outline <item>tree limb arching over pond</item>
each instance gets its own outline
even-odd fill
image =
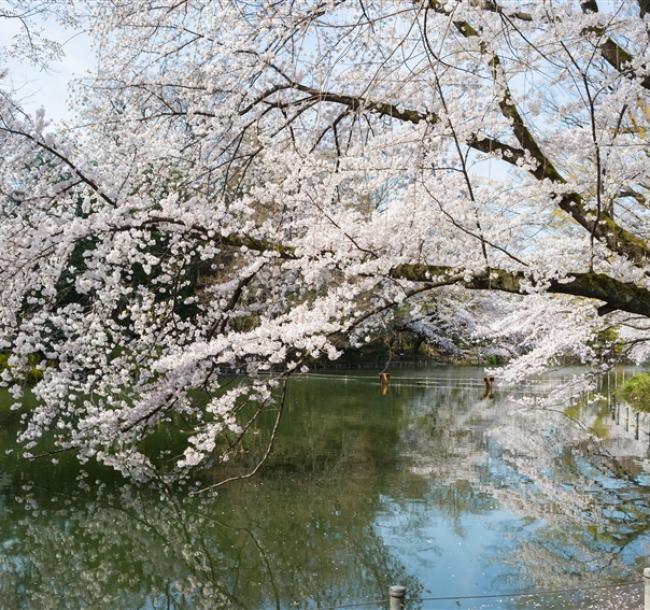
[[[97,44],[98,70],[74,84],[74,114],[65,126],[25,112],[5,78],[0,83],[0,349],[11,355],[2,379],[20,399],[23,373],[35,366],[43,373],[31,390],[39,404],[24,411],[22,439],[27,452],[73,449],[82,460],[96,459],[137,480],[188,473],[226,458],[246,428],[251,403],[260,411],[276,408],[281,380],[259,372],[297,373],[316,358],[336,359],[342,345],[360,345],[395,313],[415,320],[429,303],[444,303],[450,330],[474,320],[484,335],[507,344],[513,357],[500,378],[516,379],[569,356],[598,367],[606,365],[596,341],[611,329],[639,362],[648,356],[650,303],[648,138],[650,54],[645,2],[522,2],[518,4],[474,1],[265,3],[121,0],[115,3],[91,3],[77,16]],[[162,424],[179,428],[183,446],[173,455],[151,456],[144,447]],[[234,385],[222,373],[233,369],[250,375]],[[62,6],[60,18],[73,19]]]

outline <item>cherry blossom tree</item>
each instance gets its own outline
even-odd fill
[[[4,0],[0,5],[0,22],[4,25],[11,24],[7,31],[12,33],[0,44],[0,67],[6,58],[16,57],[30,62],[40,69],[46,69],[51,60],[61,59],[63,52],[61,44],[47,36],[44,32],[44,25],[48,22],[54,22],[64,27],[74,27],[79,19],[70,3],[25,3],[18,0]]]
[[[498,2],[487,0],[245,2],[180,0],[89,3],[87,20],[101,66],[96,75],[77,83],[75,125],[50,126],[40,117],[27,117],[7,95],[0,106],[1,263],[0,346],[12,354],[3,380],[20,397],[20,375],[36,361],[43,377],[32,390],[40,405],[25,412],[22,438],[29,453],[45,442],[107,464],[139,480],[154,476],[162,461],[145,450],[144,440],[164,422],[179,427],[186,446],[163,460],[181,473],[225,459],[263,411],[273,408],[281,419],[285,380],[317,357],[335,358],[343,341],[361,345],[400,306],[417,320],[429,302],[445,302],[446,328],[468,327],[468,315],[484,337],[504,337],[522,349],[502,377],[521,377],[569,354],[598,366],[602,354],[594,340],[605,329],[620,328],[633,357],[646,358],[650,310],[648,223],[648,95],[650,87],[649,5],[647,0]],[[234,385],[223,375],[236,369],[249,375]]]

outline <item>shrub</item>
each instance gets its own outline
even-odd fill
[[[630,378],[623,384],[621,392],[622,396],[636,408],[645,412],[650,412],[650,373],[640,373]]]

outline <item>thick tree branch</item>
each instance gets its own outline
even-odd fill
[[[536,162],[536,166],[527,171],[540,181],[545,179],[564,185],[566,181],[551,160],[547,157],[516,107],[498,56],[490,52],[486,44],[480,42],[490,57],[489,64],[495,77],[504,86],[504,94],[499,101],[499,107],[502,113],[511,123],[514,135],[522,148],[512,146],[494,138],[472,135],[465,143],[473,149],[488,154],[499,154],[504,161],[517,167],[529,156]],[[558,198],[558,207],[568,214],[597,240],[607,245],[610,250],[626,258],[638,266],[644,266],[650,259],[650,249],[645,241],[618,224],[612,216],[603,211],[596,217],[578,193],[571,193]],[[282,85],[275,85],[257,99],[266,99],[276,92],[291,89],[309,94],[311,100],[340,104],[357,114],[366,111],[413,124],[424,122],[435,125],[439,120],[438,114],[405,108],[392,103],[374,100],[365,97],[322,90],[297,82],[274,65],[270,65],[286,82]],[[454,21],[455,28],[466,38],[480,37],[479,32],[466,21]],[[440,2],[436,0],[430,0],[428,8],[449,16]],[[245,110],[252,110],[252,105]]]
[[[629,64],[634,60],[633,56],[618,44],[610,37],[604,37],[605,29],[600,27],[593,27],[585,29],[584,33],[592,33],[604,38],[599,45],[599,49],[603,58],[620,73],[636,79],[637,75]],[[486,0],[480,3],[480,9],[501,15],[505,18],[511,20],[515,19],[526,22],[532,22],[534,17],[529,13],[518,11],[505,11],[495,0]],[[597,0],[582,0],[580,4],[584,13],[598,13]],[[650,0],[637,0],[641,19],[650,11]],[[430,0],[429,6],[438,12],[449,13],[443,9],[445,4],[438,0]],[[650,89],[650,76],[646,76],[639,81],[644,88]]]
[[[288,76],[281,74],[289,83],[285,86],[275,85],[265,94],[261,95],[257,99],[264,100],[274,93],[289,88],[309,94],[312,101],[335,103],[345,106],[354,113],[361,113],[366,111],[413,124],[424,122],[435,124],[439,122],[439,117],[434,113],[426,113],[413,109],[405,109],[394,104],[370,99],[365,97],[338,93],[314,88],[292,80]],[[515,164],[519,161],[524,159],[524,151],[493,138],[474,135],[467,143],[474,149],[487,154],[501,154],[508,162]],[[244,111],[249,112],[255,104],[251,104]]]
[[[510,121],[514,135],[524,150],[528,152],[537,165],[529,172],[539,180],[547,179],[555,183],[566,184],[565,179],[544,152],[519,112],[510,88],[499,56],[491,51],[488,45],[482,40],[479,31],[466,21],[455,20],[453,25],[466,38],[478,38],[482,52],[491,57],[488,63],[492,71],[494,80],[503,87],[503,94],[497,101],[503,116]],[[592,237],[605,244],[614,252],[626,257],[637,266],[644,266],[650,258],[650,249],[646,241],[636,236],[618,224],[610,214],[603,210],[597,215],[586,206],[582,197],[577,193],[572,193],[559,198],[558,207],[568,214],[579,224],[588,231]],[[430,0],[429,8],[445,15],[451,16],[438,0]],[[505,156],[504,160],[512,163],[517,161]]]
[[[465,269],[454,267],[417,264],[401,264],[390,271],[391,278],[416,282],[424,282],[435,287],[450,285],[461,285],[469,289],[484,290],[491,290],[523,295],[538,291],[593,299],[602,301],[606,304],[598,310],[602,314],[618,310],[650,317],[650,290],[630,282],[623,282],[602,273],[591,272],[573,273],[562,279],[537,280],[522,271],[508,271],[496,268],[479,274],[468,273]],[[254,251],[275,253],[282,259],[298,259],[293,247],[276,242],[254,238],[246,235],[230,234],[214,238],[224,245],[234,247],[244,246]],[[205,228],[197,225],[189,226],[176,219],[161,217],[153,217],[137,225],[139,229],[158,227],[166,224],[182,226],[207,238],[208,232]],[[135,227],[125,226],[114,230],[127,230]]]
[[[639,6],[640,18],[644,18],[646,14],[650,13],[650,0],[637,0]]]
[[[468,289],[499,291],[523,295],[538,291],[593,299],[603,301],[607,306],[600,309],[598,313],[604,313],[619,310],[650,317],[650,290],[629,282],[622,282],[601,273],[590,272],[582,273],[573,273],[562,279],[554,279],[538,281],[522,272],[494,269],[477,274],[468,273],[464,270],[452,267],[415,264],[403,264],[392,269],[390,273],[392,278],[418,282],[435,282],[438,286],[441,280],[447,279],[449,284],[461,285]]]
[[[181,220],[170,217],[154,216],[136,225],[130,224],[121,225],[113,228],[112,231],[119,231],[130,230],[134,228],[140,229],[151,228],[160,228],[166,225],[177,226],[201,236],[201,238],[213,240],[225,246],[236,247],[244,247],[259,252],[273,252],[277,254],[282,258],[297,258],[292,247],[280,243],[245,235],[231,233],[224,235],[216,235],[210,238],[210,231],[205,227],[195,223],[191,224],[186,223]]]
[[[614,68],[620,73],[631,78],[637,79],[636,71],[632,68],[633,56],[609,37],[605,37],[606,28],[594,26],[585,29],[585,33],[594,34],[603,39],[599,45],[599,49],[603,58]],[[583,0],[580,4],[583,11],[586,14],[599,12],[598,5],[596,0]],[[650,76],[647,76],[638,81],[643,87],[650,90]],[[640,6],[641,16],[643,17],[647,9],[644,5],[650,5],[650,2],[640,0]]]

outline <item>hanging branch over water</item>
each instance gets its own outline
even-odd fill
[[[432,309],[449,340],[491,341],[513,357],[502,378],[520,376],[568,357],[599,366],[616,351],[602,338],[630,316],[650,315],[648,138],[650,53],[645,2],[522,2],[516,6],[471,0],[396,2],[207,3],[122,0],[111,4],[90,3],[79,17],[97,44],[99,69],[74,84],[75,113],[66,128],[25,112],[3,79],[0,94],[0,346],[10,360],[1,377],[19,402],[25,374],[37,368],[36,407],[24,413],[21,440],[28,454],[69,449],[142,480],[173,462],[176,476],[226,460],[229,444],[247,430],[243,404],[272,404],[279,381],[260,372],[294,373],[315,359],[337,358],[342,346],[362,346],[397,316],[403,321],[429,319]],[[182,455],[146,453],[143,441],[163,424],[183,429]],[[650,331],[639,325],[621,330],[634,358],[648,357]],[[234,370],[249,375],[234,387],[223,375]]]

